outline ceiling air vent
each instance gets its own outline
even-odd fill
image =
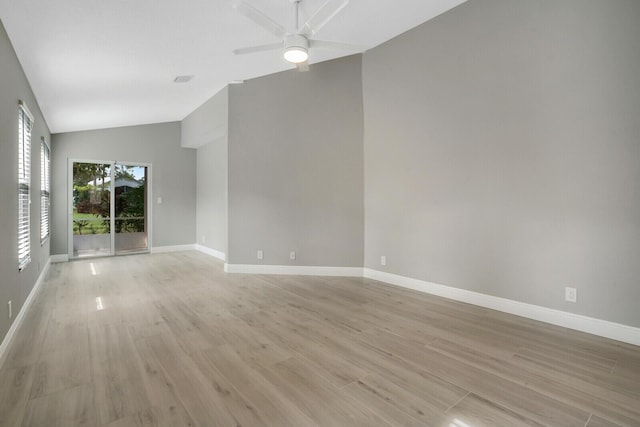
[[[174,80],[174,83],[186,83],[190,81],[194,76],[192,75],[185,75],[181,76],[176,76]]]

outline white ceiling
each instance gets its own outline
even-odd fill
[[[248,79],[292,68],[276,51],[234,57],[232,49],[280,41],[233,9],[231,0],[0,0],[0,15],[52,133],[181,120],[231,81]],[[465,1],[461,0],[351,0],[347,7],[317,34],[316,38],[374,47]],[[292,26],[293,10],[290,0],[246,0],[286,27]],[[324,4],[326,0],[303,0],[301,4],[301,21],[305,20]],[[310,53],[310,63],[318,62],[344,56],[345,52],[317,50]],[[177,84],[172,81],[177,75],[195,75],[189,83]]]

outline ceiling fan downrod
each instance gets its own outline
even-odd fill
[[[294,3],[294,30],[296,34],[299,33],[300,28],[299,25],[299,7],[301,0],[291,0],[292,3]]]
[[[284,44],[285,51],[284,54],[284,58],[291,63],[298,64],[305,63],[308,59],[309,40],[300,33],[299,22],[299,7],[301,0],[290,0],[294,5],[294,33],[285,37]]]

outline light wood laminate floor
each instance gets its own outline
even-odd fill
[[[363,279],[224,274],[221,263],[196,251],[85,260],[52,265],[49,277],[40,290],[8,350],[0,371],[0,426],[296,426],[435,426],[458,427],[501,426],[640,426],[640,348]]]

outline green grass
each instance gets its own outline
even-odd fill
[[[78,213],[74,208],[73,217],[73,234],[76,235],[105,234],[109,234],[109,226],[103,222],[106,219],[90,213]],[[118,233],[137,232],[144,231],[144,221],[121,217],[122,218],[116,218],[116,221],[125,221],[121,223],[118,223],[116,229]]]
[[[73,214],[73,219],[76,220],[84,220],[82,219],[91,220],[96,220],[101,219],[100,217],[93,214],[87,213],[77,213],[75,210]]]
[[[73,235],[80,235],[80,227],[81,229],[81,235],[96,234],[108,234],[108,227],[103,222],[103,218],[90,213],[78,213],[74,208],[73,217]]]

